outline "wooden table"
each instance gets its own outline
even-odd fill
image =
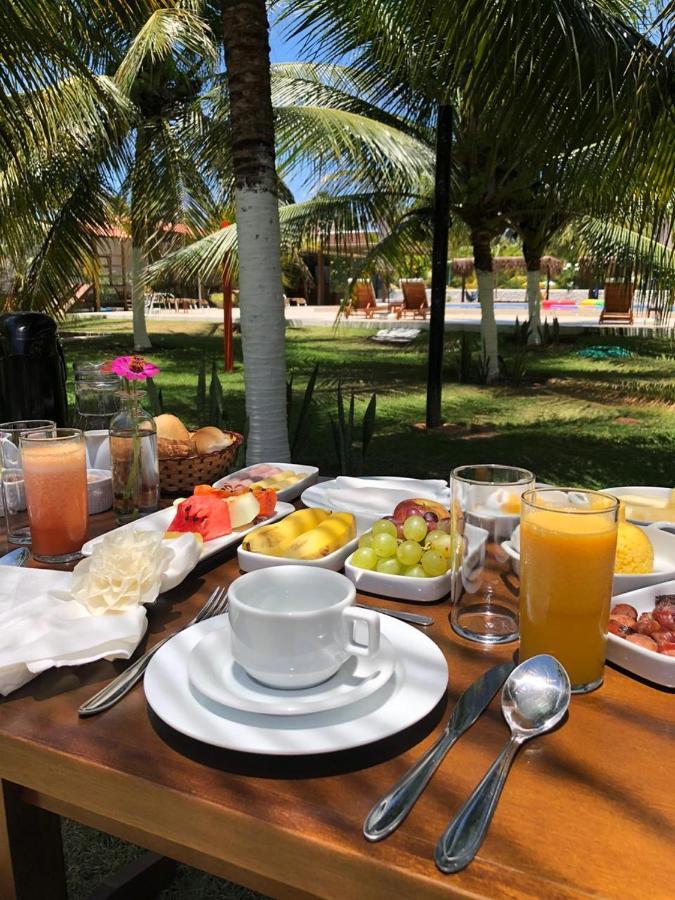
[[[673,897],[675,697],[608,667],[604,686],[593,694],[573,699],[567,723],[556,732],[528,743],[516,760],[485,843],[473,865],[456,876],[442,876],[431,857],[440,832],[491,763],[508,734],[497,701],[454,748],[403,826],[382,844],[368,844],[361,835],[362,821],[373,804],[435,738],[459,694],[489,665],[510,655],[507,649],[482,650],[455,637],[449,629],[447,603],[423,607],[436,619],[428,633],[447,654],[450,671],[448,696],[430,716],[409,731],[362,749],[323,756],[277,759],[215,750],[173,733],[150,713],[140,687],[109,712],[87,720],[77,719],[76,707],[125,666],[103,662],[47,672],[0,703],[0,897],[43,900],[65,896],[58,816],[63,815],[277,898],[397,898],[470,897],[474,898]],[[149,612],[148,645],[187,622],[216,584],[227,584],[239,574],[233,551],[203,567]],[[107,513],[93,520],[95,532],[109,529],[113,517]]]

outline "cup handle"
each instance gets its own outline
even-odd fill
[[[343,611],[343,618],[347,626],[347,631],[345,639],[345,650],[352,654],[365,657],[374,655],[378,651],[380,644],[380,618],[377,612],[370,610],[348,608]],[[367,627],[367,644],[357,643],[354,638],[354,626],[355,622],[364,622]]]

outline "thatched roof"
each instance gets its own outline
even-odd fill
[[[493,257],[493,264],[494,271],[500,271],[511,269],[522,271],[526,270],[525,258],[521,256],[515,256],[513,257]],[[453,275],[463,275],[468,276],[474,273],[474,260],[472,256],[465,258],[455,258],[450,261]],[[551,256],[543,256],[541,259],[541,270],[544,272],[548,269],[553,276],[561,273],[564,264],[562,260]]]

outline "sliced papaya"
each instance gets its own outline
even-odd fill
[[[277,499],[276,491],[272,488],[259,488],[254,485],[251,489],[260,506],[260,515],[264,517],[268,517],[273,515],[276,507]]]

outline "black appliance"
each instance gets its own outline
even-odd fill
[[[68,425],[68,415],[65,362],[56,324],[52,318],[45,314],[37,312],[16,312],[0,315],[0,421],[10,421],[23,419],[53,419],[59,427]]]

